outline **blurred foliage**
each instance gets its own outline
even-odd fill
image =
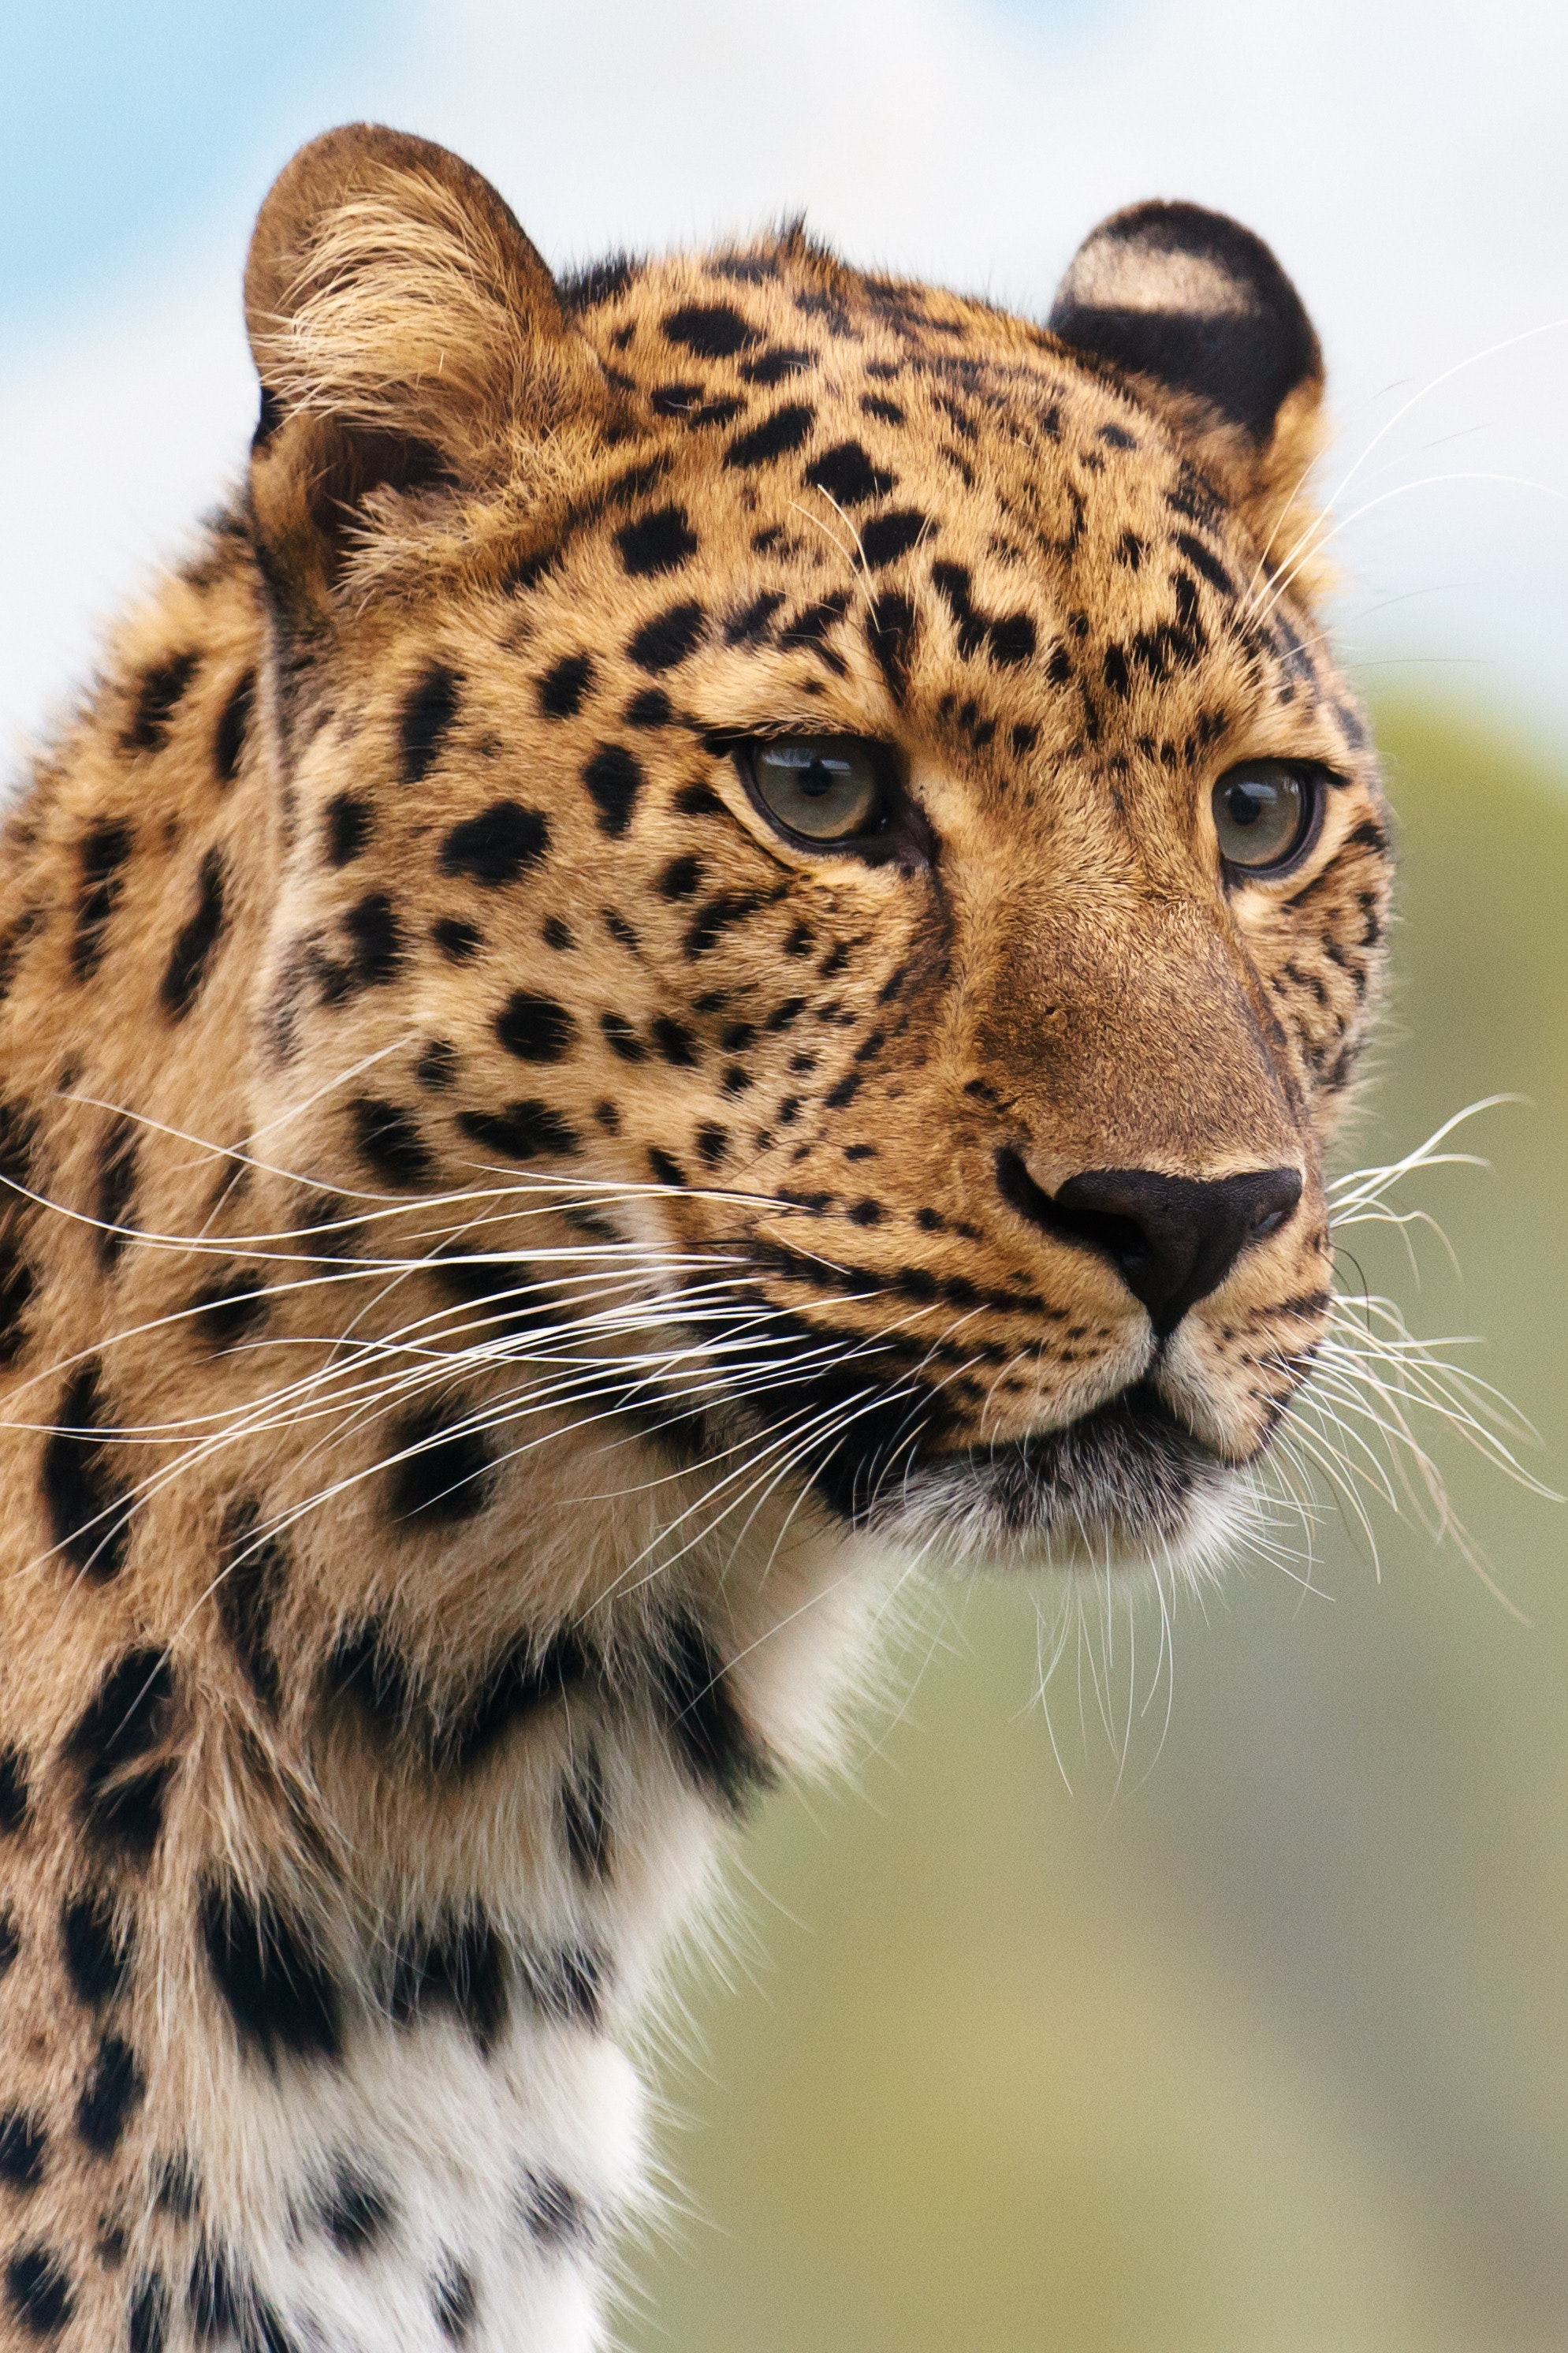
[[[1237,1569],[1218,1599],[1177,1613],[1174,1669],[1133,1726],[1124,1770],[1068,1656],[1037,1704],[1035,1599],[985,1581],[940,1597],[909,1664],[913,1695],[871,1736],[853,1790],[775,1799],[743,1853],[740,1986],[692,1977],[688,2056],[666,2068],[668,2161],[690,2204],[673,2242],[642,2257],[630,2339],[647,2353],[1522,2353],[1568,2342],[1568,1518],[1430,1431],[1459,1509],[1523,1624],[1454,1551],[1375,1509],[1378,1556],[1330,1513],[1318,1528],[1310,1591],[1275,1567]],[[1394,1235],[1355,1236],[1369,1283],[1396,1293],[1421,1334],[1485,1333],[1476,1361],[1545,1433],[1531,1467],[1564,1484],[1564,1167],[1568,1163],[1568,797],[1549,761],[1458,717],[1390,707],[1380,723],[1405,847],[1396,992],[1349,1161],[1392,1158],[1472,1099],[1513,1091],[1531,1101],[1486,1113],[1464,1137],[1492,1166],[1423,1174],[1407,1197],[1441,1220],[1463,1275],[1428,1237],[1412,1271]],[[1148,1692],[1157,1625],[1142,1618],[1136,1662],[1115,1630],[1113,1674]]]

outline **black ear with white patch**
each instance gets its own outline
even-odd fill
[[[1286,406],[1316,407],[1323,375],[1319,342],[1294,288],[1264,242],[1231,218],[1186,203],[1148,202],[1114,215],[1092,232],[1071,262],[1058,294],[1047,325],[1065,344],[1207,406],[1225,425],[1238,428],[1257,449],[1268,447]]]

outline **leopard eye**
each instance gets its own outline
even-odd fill
[[[1306,849],[1316,832],[1323,800],[1323,773],[1310,764],[1262,760],[1239,765],[1222,776],[1213,788],[1212,807],[1220,856],[1235,876],[1256,879],[1284,871]]]
[[[835,844],[852,842],[876,831],[885,813],[885,761],[879,747],[858,739],[825,736],[756,740],[743,748],[742,765],[754,797],[765,811],[784,831],[814,843]]]

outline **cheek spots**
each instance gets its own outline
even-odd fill
[[[149,1862],[160,1836],[174,1760],[166,1752],[174,1722],[174,1684],[168,1655],[139,1649],[127,1654],[112,1670],[68,1736],[65,1753],[81,1774],[77,1812],[87,1836],[99,1850],[139,1867]]]
[[[464,1112],[458,1124],[468,1137],[487,1149],[522,1164],[542,1157],[570,1157],[580,1150],[576,1131],[563,1113],[536,1098],[510,1103],[500,1113]]]
[[[210,1885],[201,1904],[200,1931],[212,1981],[242,2050],[272,2064],[279,2057],[336,2059],[342,2048],[342,1996],[323,1957],[302,1929],[267,1899],[258,1902],[234,1883]]]
[[[860,548],[868,568],[874,572],[886,567],[911,551],[929,533],[934,536],[934,529],[928,515],[914,510],[901,510],[872,518],[859,527]]]
[[[357,1148],[365,1163],[392,1187],[400,1190],[416,1190],[430,1184],[434,1176],[434,1164],[428,1148],[412,1115],[386,1100],[360,1097],[347,1106]]]
[[[386,986],[395,978],[402,964],[401,934],[390,900],[384,892],[373,892],[361,899],[342,918],[351,953],[350,972],[340,980],[330,981],[325,992],[331,1000],[349,993],[354,987]]]
[[[472,961],[483,944],[482,935],[475,925],[462,918],[446,917],[437,920],[431,927],[431,937],[437,950],[446,960],[461,965]]]
[[[96,1241],[99,1262],[106,1271],[117,1263],[124,1249],[136,1182],[138,1128],[127,1115],[117,1115],[111,1122],[100,1147],[96,1207],[98,1224]]]
[[[220,785],[227,787],[237,779],[245,753],[253,712],[256,680],[254,671],[247,671],[237,682],[225,703],[216,733],[214,744],[214,769]]]
[[[469,879],[489,889],[512,882],[544,859],[551,839],[549,821],[543,813],[505,798],[451,828],[441,845],[439,870],[447,877]]]
[[[639,667],[658,674],[681,663],[700,644],[707,621],[702,606],[693,601],[674,606],[639,628],[627,644],[627,654]],[[658,723],[670,713],[667,696],[658,696],[659,717],[631,721],[635,724]],[[654,708],[653,697],[645,695],[631,708]]]
[[[566,1058],[575,1039],[576,1027],[574,1018],[559,1001],[520,991],[514,993],[496,1020],[496,1032],[505,1050],[521,1060],[537,1063],[555,1062]]]
[[[359,858],[366,847],[373,830],[373,816],[369,804],[350,793],[337,795],[327,806],[325,853],[328,861],[333,868],[341,868]]]
[[[41,1482],[44,1504],[55,1546],[68,1566],[99,1584],[113,1579],[123,1566],[129,1542],[128,1497],[110,1471],[109,1450],[100,1427],[99,1366],[91,1360],[74,1373],[59,1408],[58,1426],[45,1446]]]

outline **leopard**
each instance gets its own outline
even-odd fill
[[[710,248],[552,274],[499,193],[457,156],[412,134],[353,123],[301,149],[260,207],[244,280],[260,415],[238,487],[109,631],[96,677],[34,752],[5,811],[0,885],[0,2337],[67,2353],[584,2353],[610,2342],[632,2241],[658,2221],[646,2034],[677,1955],[720,1901],[740,1827],[779,1779],[835,1769],[901,1592],[923,1577],[1199,1577],[1223,1559],[1327,1329],[1332,1270],[1324,1165],[1379,1000],[1391,898],[1391,823],[1369,728],[1329,646],[1312,470],[1325,435],[1321,349],[1284,269],[1250,230],[1188,202],[1148,200],[1091,231],[1045,318],[852,266],[795,223]]]

